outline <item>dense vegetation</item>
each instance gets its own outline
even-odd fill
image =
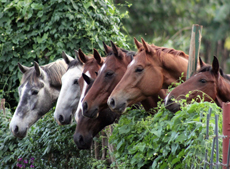
[[[201,54],[209,64],[213,55],[217,55],[221,62],[221,66],[227,72],[226,66],[229,65],[230,35],[229,23],[230,19],[230,2],[221,0],[215,1],[207,0],[203,1],[191,0],[193,1],[159,0],[150,1],[132,0],[128,2],[121,0],[115,0],[115,5],[109,0],[72,0],[68,1],[60,0],[37,0],[33,1],[15,0],[11,1],[1,0],[0,6],[0,98],[6,98],[6,115],[0,110],[0,168],[30,167],[41,168],[116,168],[165,168],[178,168],[203,166],[205,147],[210,153],[212,137],[208,140],[205,140],[206,115],[209,107],[213,107],[209,135],[213,136],[214,114],[219,114],[219,126],[222,120],[221,111],[214,103],[196,103],[186,106],[180,111],[173,115],[159,102],[159,112],[154,116],[142,110],[130,110],[122,116],[118,123],[113,125],[115,130],[109,140],[116,148],[114,155],[117,161],[109,166],[105,160],[95,160],[90,151],[79,151],[72,140],[76,124],[74,123],[68,126],[58,126],[53,119],[53,110],[31,127],[27,137],[21,140],[13,137],[9,130],[9,123],[18,100],[17,89],[21,75],[17,67],[17,61],[27,66],[31,66],[34,59],[42,65],[60,58],[63,50],[74,57],[74,49],[80,48],[86,53],[91,53],[94,47],[103,55],[102,41],[105,41],[108,45],[110,40],[114,41],[118,46],[135,50],[133,43],[133,36],[139,40],[141,36],[150,43],[154,43],[159,46],[172,47],[188,52],[192,24],[203,24]],[[221,125],[218,132],[221,133]]]
[[[98,0],[97,1],[91,0],[72,1],[58,0],[60,1],[52,0],[47,1],[41,0],[32,1],[16,0],[11,1],[0,1],[0,47],[1,51],[0,64],[0,97],[6,98],[8,107],[14,108],[18,100],[17,88],[19,85],[19,79],[21,78],[21,74],[18,69],[17,64],[19,62],[27,66],[32,66],[33,61],[35,60],[41,65],[55,60],[61,57],[61,52],[64,51],[74,57],[74,49],[78,49],[80,48],[86,53],[92,53],[95,47],[104,57],[102,41],[108,43],[112,40],[120,46],[127,48],[125,37],[119,30],[121,25],[120,19],[122,16],[110,1]]]
[[[221,110],[213,103],[204,102],[206,103],[196,103],[186,106],[174,115],[166,109],[163,105],[159,104],[159,112],[154,116],[142,110],[131,110],[122,116],[118,123],[113,125],[114,130],[109,142],[117,148],[114,154],[116,161],[110,165],[111,168],[139,168],[143,167],[158,168],[185,168],[185,164],[189,168],[193,167],[204,166],[204,154],[206,148],[208,151],[208,155],[210,158],[214,127],[214,115],[219,113],[219,134],[222,134],[222,121]],[[36,123],[31,129],[27,137],[21,140],[14,138],[8,130],[11,113],[7,110],[5,115],[0,111],[0,165],[3,168],[12,168],[19,164],[25,164],[23,160],[28,160],[29,164],[39,168],[97,168],[99,169],[109,167],[105,160],[95,160],[89,151],[83,150],[79,151],[73,141],[73,135],[76,124],[66,126],[58,126],[53,119],[52,112],[47,115]],[[205,141],[206,127],[206,116],[210,107],[212,108],[212,115],[210,121],[209,139]],[[219,144],[222,145],[222,139],[219,139]],[[31,158],[34,158],[31,163]]]

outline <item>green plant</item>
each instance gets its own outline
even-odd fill
[[[9,126],[11,115],[10,111],[7,108],[6,115],[0,112],[0,124],[1,122],[0,131],[0,164],[1,168],[12,168],[23,165],[28,164],[32,165],[36,168],[40,169],[49,168],[91,168],[91,156],[90,151],[79,151],[76,146],[73,140],[73,134],[75,130],[76,124],[74,123],[70,125],[64,126],[58,126],[53,118],[53,111],[47,114],[43,119],[38,121],[35,125],[32,126],[28,135],[28,136],[21,140],[16,138],[10,133]],[[33,161],[32,163],[31,158]]]
[[[174,114],[169,111],[162,104],[156,115],[149,115],[143,110],[131,110],[126,114],[121,117],[118,124],[116,124],[112,135],[110,138],[110,143],[115,145],[116,149],[114,153],[117,162],[118,168],[143,168],[141,167],[150,168],[185,168],[185,165],[190,168],[193,164],[194,167],[203,166],[204,154],[206,148],[208,151],[210,156],[212,141],[212,137],[214,134],[214,114],[219,114],[219,133],[221,133],[221,124],[222,122],[221,109],[215,105],[217,104],[207,102],[193,103],[182,108],[182,110]],[[205,140],[206,128],[206,115],[210,106],[212,109],[212,116],[210,122],[210,139]],[[220,140],[220,146],[221,144],[221,138]]]
[[[120,31],[121,24],[120,20],[124,15],[120,14],[111,1],[97,0],[72,0],[68,1],[62,0],[36,0],[34,1],[30,0],[26,1],[22,0],[4,1],[6,0],[0,2],[0,90],[1,88],[0,95],[5,98],[10,104],[13,109],[16,105],[18,98],[17,88],[22,75],[18,70],[17,63],[19,62],[27,66],[33,66],[33,60],[37,61],[42,65],[60,58],[62,51],[64,51],[74,57],[74,49],[78,49],[80,48],[86,53],[92,53],[93,48],[97,49],[101,54],[103,50],[103,46],[102,42],[109,44],[111,40],[121,47],[128,49],[129,48],[126,42],[126,38]]]

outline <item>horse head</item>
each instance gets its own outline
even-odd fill
[[[130,52],[117,47],[113,42],[111,42],[112,48],[112,52],[106,52],[107,54],[106,60],[100,69],[94,83],[86,95],[82,103],[83,111],[83,115],[90,118],[94,118],[97,117],[100,110],[108,107],[107,102],[107,100],[110,94],[116,85],[120,80],[125,72],[128,64],[130,63],[133,58],[134,52]]]
[[[229,79],[227,79],[219,67],[219,63],[217,58],[215,56],[212,63],[212,65],[205,64],[200,60],[201,65],[199,70],[185,82],[175,88],[169,93],[165,99],[165,104],[166,108],[173,112],[177,112],[180,108],[181,104],[178,101],[182,99],[185,99],[187,103],[191,103],[192,101],[193,100],[199,102],[202,100],[205,101],[211,102],[215,102],[220,106],[223,101],[229,101],[230,97],[228,97],[228,96],[230,92],[230,86]]]
[[[15,112],[10,123],[10,129],[15,136],[21,138],[25,137],[28,130],[31,126],[33,124],[40,118],[49,111],[53,107],[52,103],[56,101],[57,97],[58,97],[61,86],[61,77],[66,71],[67,67],[66,63],[62,60],[58,60],[47,65],[41,66],[35,61],[33,67],[27,67],[22,65],[18,62],[18,67],[23,74],[21,84],[18,89],[19,95],[19,102]],[[68,57],[71,61],[74,58]]]

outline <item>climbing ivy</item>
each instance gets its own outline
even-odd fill
[[[27,66],[32,66],[34,60],[38,61],[41,65],[55,60],[56,59],[61,58],[61,53],[63,50],[74,57],[74,49],[80,48],[86,53],[92,53],[94,47],[103,55],[103,41],[109,44],[111,40],[121,47],[128,48],[126,42],[126,38],[120,31],[121,22],[119,21],[125,14],[120,14],[111,1],[107,0],[72,0],[68,1],[62,0],[33,0],[15,0],[11,1],[3,0],[0,3],[0,97],[5,97],[11,106],[15,107],[15,98],[17,98],[17,89],[21,75],[17,67],[17,63],[19,62]]]

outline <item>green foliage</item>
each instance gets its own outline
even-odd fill
[[[103,46],[102,42],[105,41],[108,45],[111,40],[121,47],[128,48],[125,37],[120,31],[121,21],[120,23],[121,15],[110,1],[98,0],[79,0],[81,1],[73,0],[68,1],[60,0],[51,0],[47,1],[43,0],[38,0],[34,1],[30,0],[26,1],[22,0],[14,0],[12,1],[1,1],[0,4],[0,73],[0,96],[5,97],[11,106],[15,107],[15,100],[18,96],[16,88],[19,86],[19,79],[21,78],[21,74],[18,69],[17,64],[19,62],[27,66],[31,66],[34,60],[38,61],[41,65],[55,60],[61,57],[61,53],[63,50],[74,57],[74,49],[80,48],[86,53],[92,53],[94,47],[101,52],[103,51]]]
[[[73,134],[75,130],[76,124],[73,124],[65,126],[58,126],[53,118],[53,112],[48,113],[43,119],[38,121],[35,125],[32,126],[28,134],[28,136],[21,140],[16,138],[11,134],[9,129],[9,125],[11,114],[8,109],[5,116],[1,111],[0,114],[0,124],[1,122],[0,131],[0,164],[1,168],[13,168],[19,163],[20,165],[20,159],[27,160],[34,158],[33,164],[37,169],[52,168],[91,168],[90,159],[91,161],[90,151],[79,151],[76,146],[73,140]]]
[[[222,121],[221,110],[215,104],[207,102],[201,103],[194,103],[182,108],[182,111],[178,111],[175,115],[169,111],[162,105],[156,115],[149,115],[143,110],[130,110],[127,114],[122,116],[118,124],[116,124],[112,135],[110,138],[110,142],[115,145],[116,151],[114,152],[117,162],[118,168],[142,168],[140,167],[149,168],[183,168],[187,165],[188,168],[194,167],[197,168],[204,165],[203,161],[204,159],[205,149],[207,148],[210,158],[213,137],[214,135],[214,114],[219,114],[219,133],[222,133],[221,126]],[[210,107],[212,108],[212,114],[210,122],[210,128],[209,133],[210,139],[205,140],[206,128],[206,116]],[[220,149],[222,144],[222,142],[220,138]]]

